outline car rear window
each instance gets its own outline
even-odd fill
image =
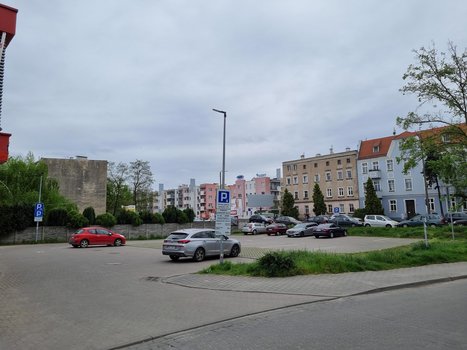
[[[169,240],[177,240],[186,238],[189,235],[185,233],[179,233],[175,232],[177,233],[172,233],[166,238]]]

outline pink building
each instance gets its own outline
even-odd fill
[[[201,184],[199,192],[199,201],[198,199],[199,206],[200,218],[206,220],[214,220],[216,211],[216,195],[218,187],[218,184],[214,183],[212,184]]]
[[[246,182],[243,175],[238,175],[234,185],[229,185],[228,188],[231,193],[231,210],[233,216],[238,216],[242,217],[246,207]]]

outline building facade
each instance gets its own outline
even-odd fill
[[[303,156],[299,159],[287,161],[282,163],[282,170],[283,176],[281,185],[283,190],[287,189],[293,196],[301,218],[316,215],[313,211],[313,203],[312,198],[314,185],[318,184],[323,193],[328,215],[336,212],[352,214],[359,206],[359,201],[357,177],[357,151],[348,149],[345,152],[335,153],[331,150],[330,154],[324,155],[318,154],[314,157],[307,158]]]
[[[106,213],[107,175],[107,170],[108,162],[104,160],[90,160],[86,157],[82,156],[77,157],[68,159],[48,158],[40,158],[48,166],[48,177],[54,179],[58,182],[61,194],[77,205],[80,212],[88,207],[92,207],[97,215]]]

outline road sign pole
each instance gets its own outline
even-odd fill
[[[38,240],[39,225],[39,221],[36,221],[36,232],[35,241],[37,244]],[[38,203],[42,202],[41,201],[41,197],[42,181],[42,176],[40,177],[39,194],[39,198]]]

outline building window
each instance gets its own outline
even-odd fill
[[[373,161],[372,164],[372,170],[379,170],[379,162],[377,161]]]
[[[327,165],[325,166],[327,166],[331,165],[330,164],[329,160],[328,162],[327,160],[325,164]]]
[[[381,191],[381,185],[379,180],[373,180],[373,185],[376,192]]]
[[[376,153],[380,151],[380,149],[379,145],[375,145],[377,146],[373,146],[373,153]]]
[[[351,196],[355,195],[353,193],[353,188],[352,186],[348,186],[347,189],[347,196]]]
[[[331,197],[332,197],[332,189],[331,188],[327,188],[326,190],[326,194],[328,198]]]
[[[293,170],[296,171],[297,170],[297,166],[295,163],[293,166]]]
[[[308,192],[306,189],[304,192],[304,199],[308,199]]]
[[[365,163],[362,163],[362,174],[367,174],[368,172],[368,165],[365,161]]]
[[[395,192],[395,181],[394,179],[390,179],[389,181],[388,179],[388,188],[389,192]]]
[[[350,164],[351,163],[351,159],[349,158],[346,159],[347,164]]]
[[[339,187],[338,190],[338,195],[339,197],[343,197],[344,195],[344,189],[343,187]]]
[[[327,206],[328,208],[328,212],[331,213],[333,212],[333,209],[332,204],[328,204]]]
[[[352,170],[348,170],[350,169],[346,170],[346,178],[348,179],[352,179]]]
[[[308,215],[309,215],[310,211],[309,213],[309,206],[307,205],[304,206],[305,210],[305,214]]]
[[[405,187],[406,191],[412,191],[412,180],[410,179],[405,179]]]
[[[353,203],[349,203],[349,212],[352,213],[355,211],[354,204]]]
[[[316,184],[317,183],[320,181],[320,176],[321,175],[317,174],[314,176],[314,180]]]
[[[325,173],[326,181],[331,181],[332,177],[331,179],[331,172],[327,172]]]
[[[337,180],[343,180],[343,172],[344,171],[341,170],[337,171]]]
[[[435,210],[435,202],[434,198],[429,198],[429,207],[431,212],[434,212]]]
[[[299,199],[298,194],[298,192],[294,192],[294,199],[297,200]]]
[[[445,134],[443,134],[441,138],[444,143],[448,143],[450,142],[450,138],[449,135]]]
[[[393,161],[392,159],[388,159],[386,162],[387,167],[387,171],[393,171]]]
[[[338,166],[339,165],[341,165],[341,161],[339,158],[337,161]]]
[[[307,184],[308,182],[308,175],[303,175],[303,184]]]
[[[303,167],[303,169],[306,169],[306,164],[304,164]]]
[[[344,204],[339,204],[340,209],[340,213],[344,213],[345,212],[345,208]]]
[[[296,184],[294,185],[298,184],[298,178],[299,177],[295,176],[293,178],[293,184]]]
[[[289,177],[286,178],[286,183],[287,185],[291,185],[291,178]]]
[[[291,166],[289,165],[287,165],[287,170],[290,171],[291,170]]]
[[[317,168],[318,166],[318,164],[316,163],[314,163],[314,168]]]
[[[396,212],[397,210],[397,201],[393,199],[391,200],[389,200],[389,210],[392,212]]]

